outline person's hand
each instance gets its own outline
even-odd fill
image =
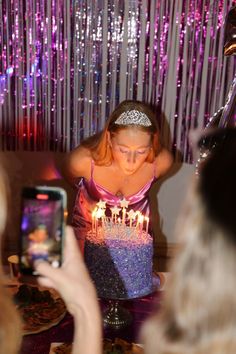
[[[36,263],[35,268],[39,275],[38,281],[42,286],[51,287],[58,291],[64,300],[70,313],[74,316],[75,326],[72,354],[82,353],[91,354],[102,354],[102,324],[100,310],[96,295],[96,291],[85,265],[72,229],[71,227],[67,227],[66,230],[65,245],[63,254],[64,258],[61,268],[53,268],[48,262],[42,262]]]
[[[65,302],[70,313],[74,315],[78,308],[83,311],[90,309],[92,310],[98,306],[97,304],[96,291],[93,284],[83,260],[82,256],[79,250],[77,241],[76,241],[72,227],[67,226],[66,229],[65,242],[63,255],[64,260],[61,268],[54,268],[47,262],[41,261],[35,264],[35,268],[39,275],[38,281],[40,285],[53,288],[60,293]]]

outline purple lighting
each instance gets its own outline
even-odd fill
[[[2,0],[0,4],[1,19],[0,24],[0,100],[1,150],[42,150],[67,151],[79,144],[80,140],[102,129],[109,114],[119,102],[125,99],[136,99],[152,103],[164,114],[159,120],[166,146],[172,147],[177,156],[181,152],[184,161],[190,162],[192,158],[188,140],[189,129],[197,126],[204,127],[212,115],[224,104],[235,73],[235,62],[233,57],[224,57],[223,52],[224,30],[223,26],[225,17],[232,3],[230,0],[211,1],[207,0],[167,0],[127,1],[57,0]]]

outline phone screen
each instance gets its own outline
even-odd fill
[[[38,260],[44,260],[49,262],[54,267],[60,267],[62,260],[62,241],[64,226],[65,191],[59,189],[57,190],[47,189],[38,187],[36,188],[24,188],[22,194],[22,212],[20,230],[20,269],[22,273],[29,274],[36,274],[33,269],[34,262]]]

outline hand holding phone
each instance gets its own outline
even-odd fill
[[[85,264],[72,228],[67,226],[66,231],[64,254],[64,259],[62,267],[58,269],[53,268],[46,262],[40,262],[36,264],[36,268],[40,276],[37,279],[41,286],[54,288],[61,296],[65,302],[68,310],[73,315],[75,327],[72,352],[75,353],[79,352],[83,353],[102,354],[102,332],[103,330],[101,312],[95,288]],[[93,339],[91,342],[91,336]]]
[[[38,187],[27,187],[23,188],[22,193],[21,221],[20,226],[20,243],[19,247],[20,251],[19,258],[20,273],[28,275],[37,275],[34,269],[34,262],[41,260],[48,261],[52,266],[56,268],[60,266],[62,262],[63,237],[65,224],[66,206],[66,192],[62,188],[56,187],[36,186]]]

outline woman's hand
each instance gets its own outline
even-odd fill
[[[35,269],[40,275],[38,282],[43,286],[49,287],[53,288],[59,292],[68,307],[68,309],[73,315],[73,310],[74,306],[83,308],[90,299],[91,302],[96,300],[96,292],[89,275],[81,254],[78,248],[78,244],[75,238],[73,230],[71,227],[67,226],[65,240],[63,256],[64,260],[61,268],[54,269],[48,262],[39,261],[41,262],[36,263]],[[87,298],[89,293],[89,299]]]
[[[76,240],[72,228],[67,226],[66,228],[65,245],[63,254],[64,256],[64,260],[61,268],[53,268],[49,263],[41,261],[35,264],[35,268],[39,275],[38,281],[40,285],[53,288],[60,293],[65,302],[69,312],[74,316],[75,324],[76,328],[74,340],[74,353],[77,353],[79,347],[79,353],[100,353],[102,331],[100,310],[97,298],[96,291],[85,265]],[[94,341],[90,341],[92,337]]]

